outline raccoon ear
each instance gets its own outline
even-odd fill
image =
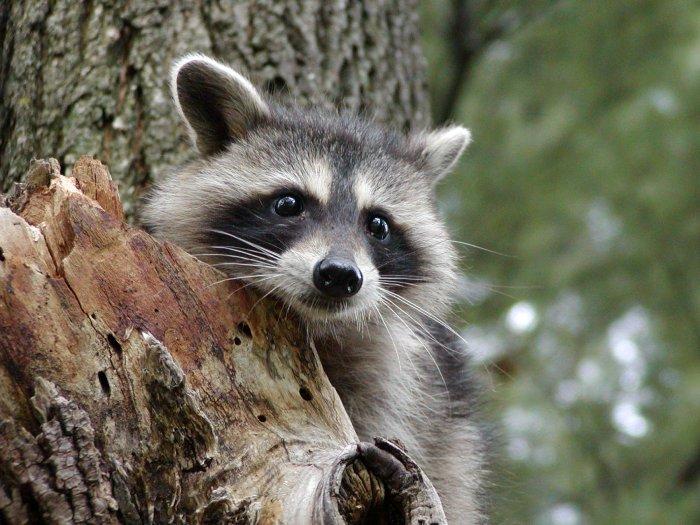
[[[464,150],[471,143],[471,132],[467,129],[461,126],[450,126],[420,135],[420,142],[422,146],[421,159],[424,164],[424,168],[431,176],[434,183],[438,181],[446,175],[454,166]]]
[[[251,82],[229,67],[206,56],[197,54],[185,56],[174,64],[171,74],[171,91],[181,117],[187,125],[191,136],[201,154],[207,156],[222,152],[227,145],[243,137],[251,126],[269,115],[269,108]]]

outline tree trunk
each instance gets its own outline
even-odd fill
[[[208,53],[250,73],[254,81],[268,90],[287,94],[299,101],[327,107],[338,106],[373,114],[380,120],[401,128],[426,126],[429,120],[423,63],[417,26],[416,0],[367,1],[323,0],[190,1],[180,0],[107,1],[103,0],[3,0],[0,5],[0,190],[5,191],[24,174],[31,157],[56,156],[68,172],[80,154],[93,154],[108,164],[119,186],[127,216],[148,182],[187,158],[191,149],[184,144],[184,131],[177,121],[166,84],[172,59],[193,50]]]
[[[439,497],[416,464],[395,444],[382,439],[360,444],[340,401],[323,372],[317,356],[291,318],[280,317],[279,311],[173,245],[160,243],[142,231],[126,226],[114,184],[101,163],[84,157],[75,164],[72,178],[61,176],[56,160],[35,163],[21,186],[0,210],[0,523],[295,523],[304,524],[377,523],[445,524]]]

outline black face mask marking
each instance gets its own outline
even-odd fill
[[[212,217],[209,228],[203,233],[201,242],[207,245],[215,252],[229,256],[227,267],[235,276],[235,265],[257,265],[262,273],[270,273],[272,269],[261,270],[266,265],[273,265],[277,257],[297,243],[303,244],[304,239],[320,232],[328,242],[328,251],[325,255],[331,257],[344,257],[352,261],[359,246],[363,246],[379,274],[382,286],[397,293],[401,293],[402,289],[416,283],[423,264],[419,251],[409,241],[405,230],[391,221],[387,213],[379,210],[358,213],[348,182],[335,187],[329,203],[325,205],[295,188],[277,190],[260,197],[249,199],[232,205]]]
[[[318,207],[318,203],[308,198],[302,200],[297,190],[281,190],[258,198],[249,199],[231,206],[216,214],[211,220],[209,229],[203,233],[201,242],[211,247],[225,246],[235,250],[244,258],[248,253],[251,259],[262,258],[270,261],[287,249],[308,230],[308,214]]]
[[[389,231],[386,236],[380,239],[373,235],[367,235],[367,241],[370,248],[369,252],[373,262],[380,276],[387,279],[381,282],[383,286],[398,293],[405,287],[415,283],[422,273],[423,262],[418,249],[412,245],[405,230],[397,225],[391,223],[385,218],[386,214],[374,212],[366,213],[365,225],[376,217],[380,217],[387,222],[386,226]],[[406,278],[402,282],[401,278]]]

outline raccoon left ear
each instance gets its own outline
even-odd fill
[[[425,169],[431,176],[434,183],[438,181],[450,172],[456,163],[464,150],[471,143],[471,132],[467,129],[461,126],[456,125],[435,130],[421,135],[419,139],[422,145],[421,158]]]
[[[231,143],[243,137],[251,127],[269,115],[269,107],[249,80],[228,66],[201,54],[192,54],[184,57],[174,64],[171,75],[171,90],[179,111],[200,153],[206,156],[221,152]]]

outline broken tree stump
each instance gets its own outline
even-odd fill
[[[360,443],[336,393],[325,376],[315,351],[292,318],[283,317],[271,301],[260,301],[247,289],[169,243],[160,243],[141,230],[126,225],[116,189],[104,165],[86,156],[75,164],[70,178],[62,176],[56,160],[34,162],[23,184],[0,200],[0,523],[248,523],[313,524],[376,523],[445,524],[440,500],[419,467],[396,444],[378,437],[374,443]]]

